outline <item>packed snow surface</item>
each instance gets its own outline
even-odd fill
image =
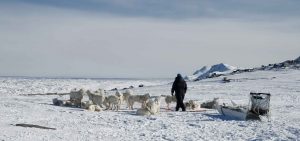
[[[129,140],[238,140],[300,140],[300,70],[285,70],[283,71],[259,71],[228,76],[227,77],[233,80],[229,83],[222,83],[220,78],[207,79],[196,82],[188,82],[188,90],[185,101],[192,99],[202,102],[218,97],[224,102],[232,100],[239,104],[248,104],[249,92],[268,92],[272,94],[271,99],[271,119],[269,123],[264,117],[262,121],[240,121],[228,118],[221,115],[215,110],[210,110],[202,112],[177,112],[165,110],[166,105],[162,99],[162,109],[160,114],[146,117],[134,115],[136,110],[140,105],[135,103],[135,110],[129,110],[123,105],[120,112],[107,111],[99,112],[90,112],[79,108],[61,107],[52,105],[52,99],[59,96],[48,96],[44,95],[34,96],[25,96],[20,94],[36,93],[59,92],[66,92],[73,88],[80,88],[93,89],[102,88],[109,89],[117,87],[126,87],[143,83],[146,87],[133,89],[135,94],[140,94],[149,93],[153,96],[170,94],[171,84],[165,80],[108,80],[48,79],[12,78],[6,77],[0,78],[0,140],[20,140],[24,141],[41,140]],[[33,124],[55,128],[58,130],[46,130],[44,129],[17,127],[10,124],[24,123]],[[68,99],[67,95],[59,98]],[[174,108],[174,103],[170,106]]]
[[[29,78],[25,77],[21,78],[9,77],[0,77],[0,94],[21,94],[44,93],[66,93],[70,91],[75,88],[81,88],[85,89],[96,90],[100,88],[102,89],[109,90],[116,88],[118,89],[129,88],[130,86],[137,87],[141,84],[145,86],[153,86],[165,84],[169,83],[171,81],[168,79],[147,79],[143,80],[139,79],[61,79],[33,78]]]

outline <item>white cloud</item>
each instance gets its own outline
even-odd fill
[[[0,8],[0,12],[8,13],[0,16],[0,66],[3,66],[0,72],[3,75],[51,76],[72,76],[105,77],[171,77],[179,72],[187,74],[202,66],[221,62],[244,67],[257,66],[261,64],[270,63],[287,59],[292,59],[299,55],[300,49],[298,46],[300,42],[299,38],[300,32],[294,29],[300,22],[296,19],[291,19],[287,21],[277,22],[268,22],[246,21],[235,19],[208,18],[179,20],[143,17],[124,17],[106,14],[92,13],[67,9],[63,9],[33,5],[21,4],[18,9]]]

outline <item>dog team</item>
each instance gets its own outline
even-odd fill
[[[171,95],[152,96],[152,98],[149,93],[142,95],[134,95],[132,91],[128,88],[124,93],[120,93],[117,89],[115,95],[106,95],[104,90],[100,89],[93,92],[89,90],[85,91],[86,90],[81,89],[77,91],[76,89],[71,91],[70,96],[70,100],[66,101],[59,100],[57,99],[53,99],[53,104],[58,105],[75,106],[84,108],[93,111],[101,111],[105,105],[105,110],[113,110],[117,111],[120,110],[121,104],[125,103],[127,105],[128,109],[133,110],[134,103],[140,103],[142,107],[136,111],[137,115],[152,115],[160,113],[161,103],[161,97],[165,97],[165,102],[167,105],[167,109],[170,109],[170,104],[173,102],[177,102],[175,110],[178,111],[181,107],[182,111],[186,111],[186,108],[194,110],[200,108],[200,105],[193,100],[186,102],[183,101],[187,90],[187,85],[185,81],[179,73],[174,81],[172,87],[171,91]],[[82,102],[83,96],[88,94],[89,101]],[[174,95],[175,92],[175,97]]]
[[[75,89],[70,92],[70,100],[62,101],[64,100],[58,100],[57,98],[53,99],[53,103],[54,105],[63,106],[74,106],[83,108],[92,111],[102,111],[102,109],[109,110],[117,111],[120,110],[121,105],[124,104],[128,107],[129,110],[133,110],[133,107],[135,103],[139,103],[141,104],[141,108],[137,110],[137,114],[140,115],[152,115],[157,114],[160,112],[161,104],[161,100],[163,96],[165,98],[165,102],[167,105],[167,109],[170,109],[169,105],[172,103],[177,101],[175,96],[168,95],[154,96],[151,97],[149,93],[142,95],[134,95],[132,90],[128,89],[123,93],[117,90],[115,94],[113,95],[107,95],[104,90],[100,89],[92,92],[93,91],[89,90],[85,91],[86,90],[82,89],[77,90]],[[194,110],[198,108],[199,108],[199,106],[195,101],[191,100],[187,102],[186,101],[185,106],[188,108]],[[82,102],[83,98],[86,94],[87,95],[89,100]]]

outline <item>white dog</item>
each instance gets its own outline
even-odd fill
[[[105,97],[104,102],[103,102],[106,107],[106,110],[114,110],[118,111],[120,109],[121,101],[119,97],[115,95],[112,95]]]
[[[160,101],[161,97],[155,97],[155,98],[153,101],[152,99],[148,100],[148,102],[146,104],[145,108],[138,109],[136,113],[138,115],[145,115],[143,116],[148,115],[146,116],[158,114],[160,111]]]
[[[215,109],[216,108],[216,104],[219,99],[220,98],[215,98],[211,101],[208,101],[201,104],[201,108]]]
[[[142,104],[142,107],[145,107],[147,101],[149,100],[150,96],[149,94],[146,94],[142,95],[130,95],[128,98],[128,108],[132,110],[133,110],[133,106],[135,102],[138,102]]]
[[[95,105],[99,105],[102,109],[104,107],[102,106],[105,98],[105,97],[104,93],[101,91],[96,91],[93,93],[88,90],[87,92],[86,92],[89,98],[89,100],[91,100]]]
[[[81,104],[81,100],[82,100],[85,93],[85,90],[83,89],[78,90],[80,91],[72,90],[70,93],[70,99],[71,103],[72,103],[76,106],[80,106]]]
[[[160,112],[161,98],[161,96],[158,96],[154,97],[154,100],[149,100],[149,102],[147,102],[146,106],[148,110],[149,110],[151,114],[156,114]]]
[[[133,95],[133,94],[132,90],[128,89],[123,93],[123,101],[125,101],[128,107],[129,103],[128,105],[128,100],[129,96]]]
[[[119,97],[121,104],[123,103],[124,99],[124,97],[122,93],[121,93],[117,90],[115,94],[118,98]]]

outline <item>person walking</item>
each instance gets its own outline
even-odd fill
[[[180,108],[183,110],[181,111],[186,111],[186,108],[183,102],[185,95],[185,94],[187,90],[187,85],[185,81],[181,75],[182,74],[177,74],[177,77],[176,77],[174,82],[173,83],[171,91],[171,93],[172,97],[175,91],[175,96],[177,100],[176,111],[180,110],[178,109]]]

